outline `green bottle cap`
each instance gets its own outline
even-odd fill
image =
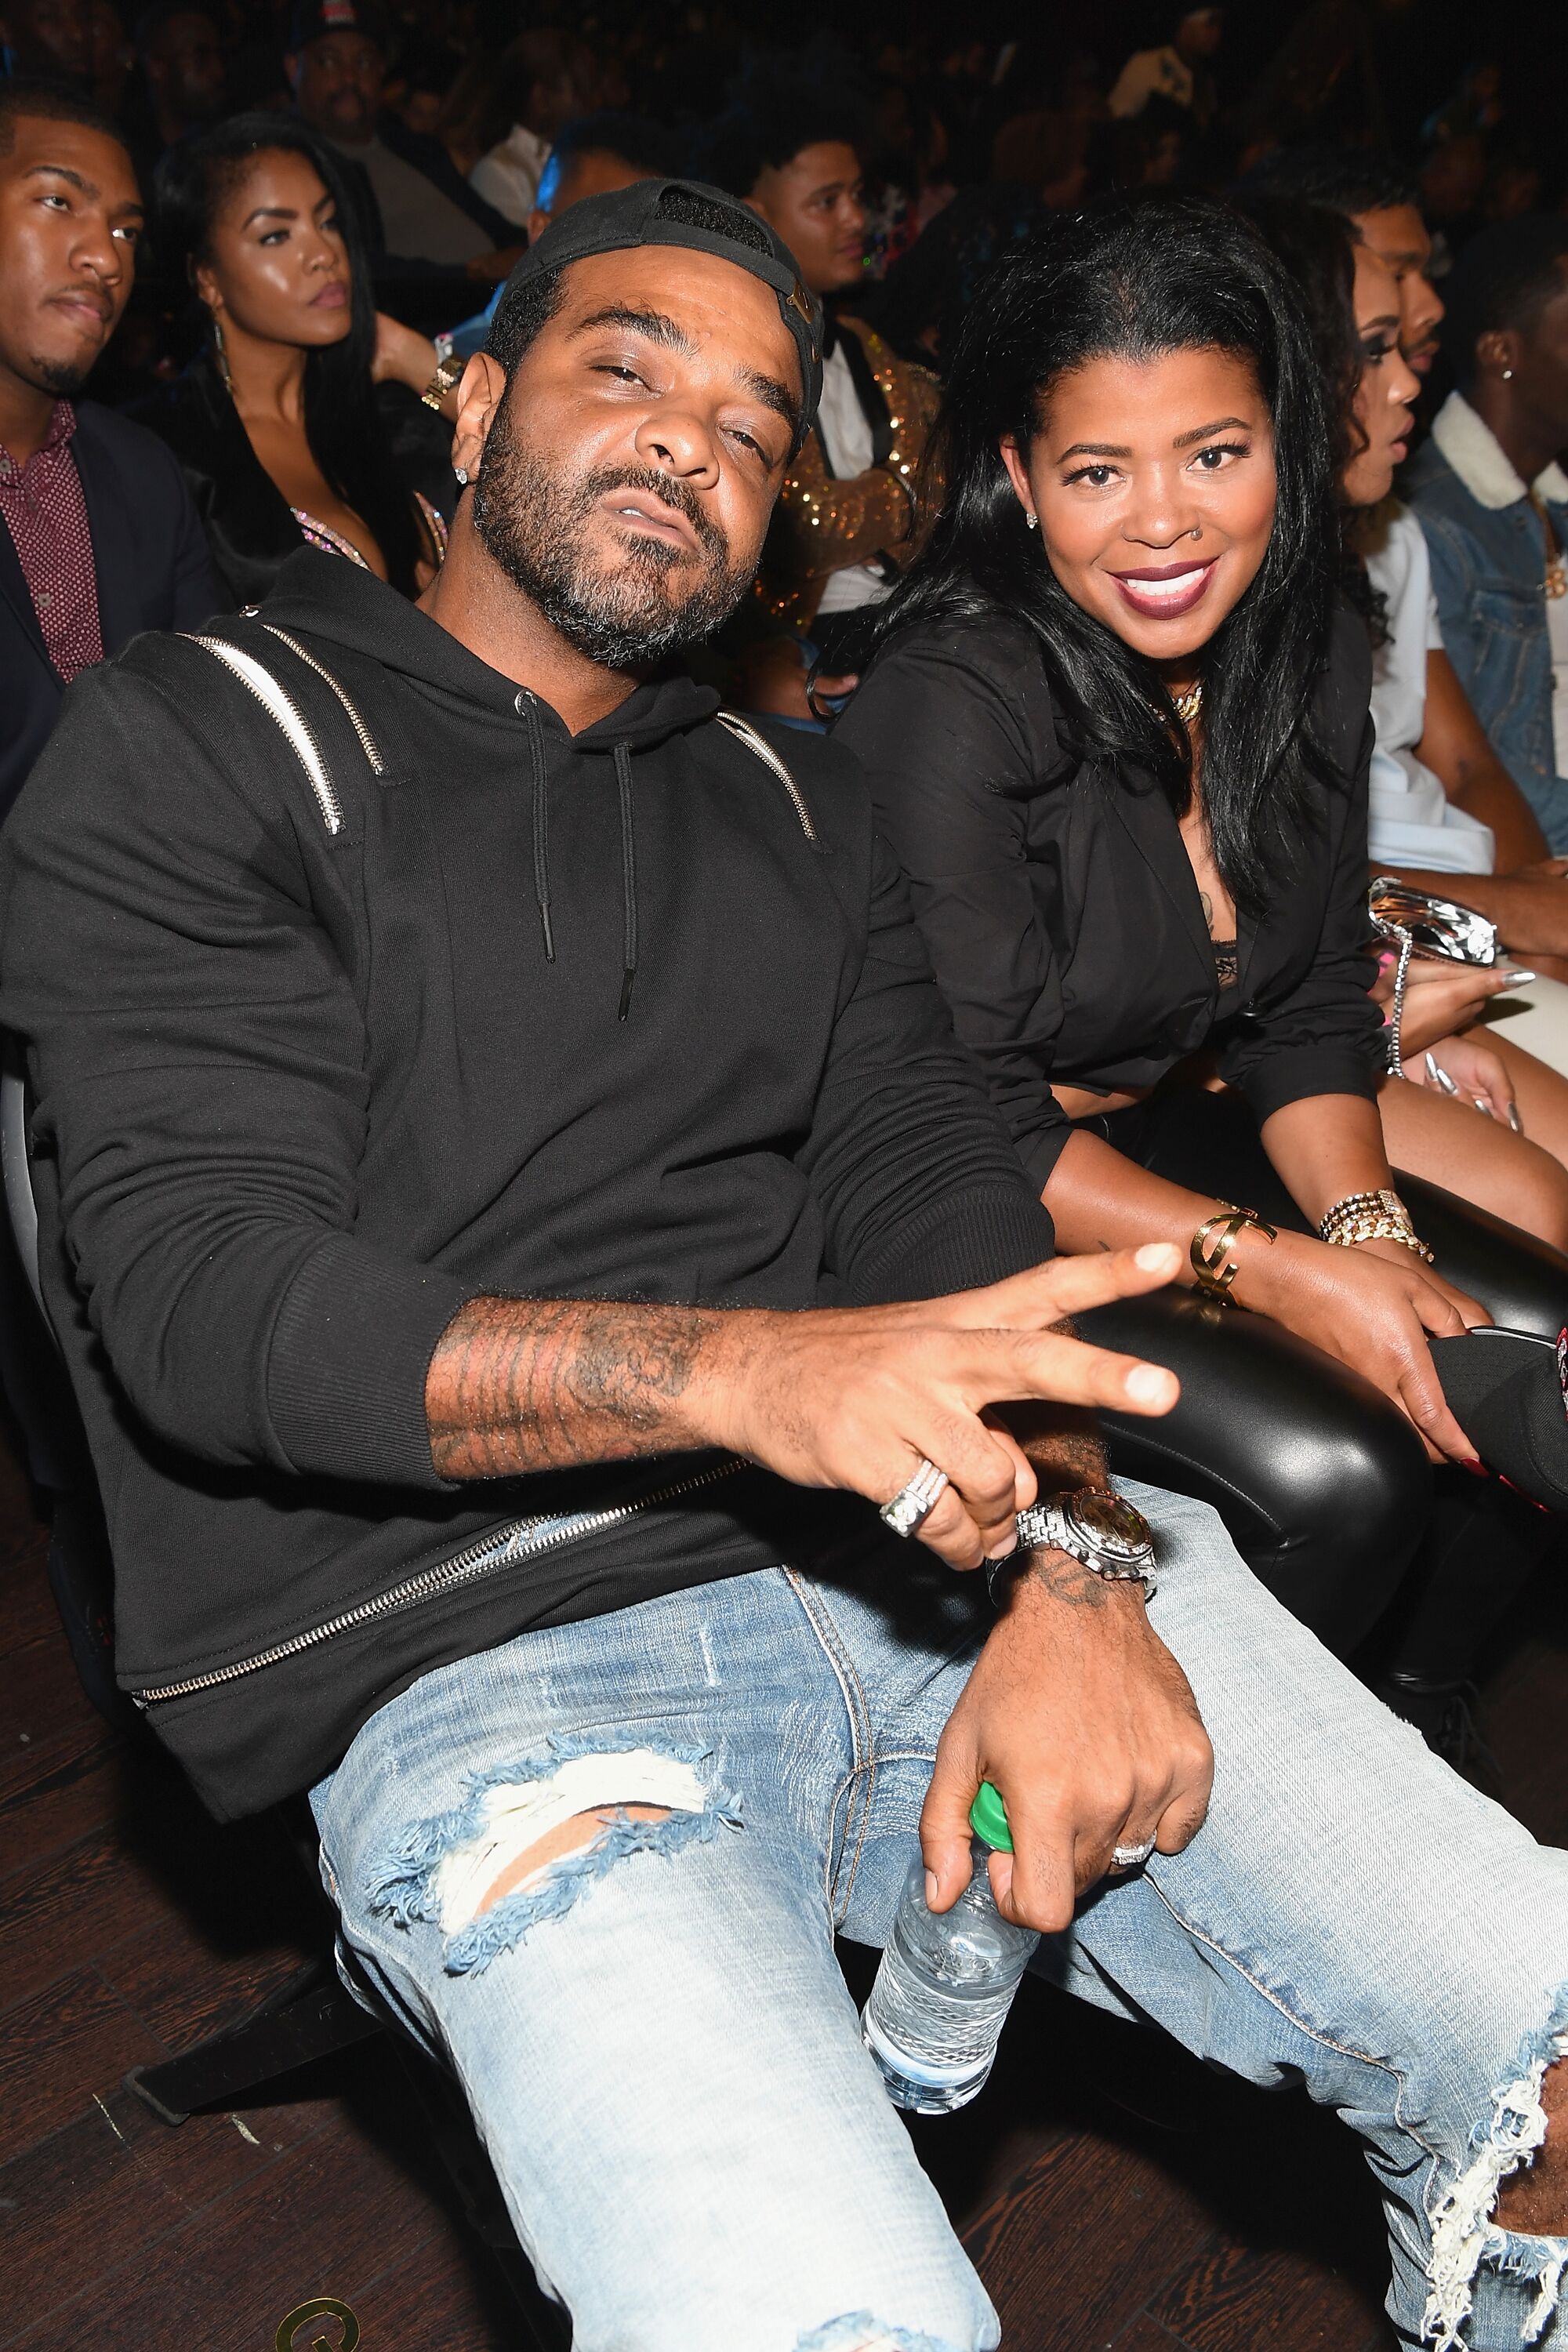
[[[994,1850],[1011,1853],[1014,1846],[1004,1801],[999,1792],[992,1783],[982,1780],[971,1808],[970,1822],[973,1832]]]

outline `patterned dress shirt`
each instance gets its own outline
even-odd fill
[[[95,564],[85,498],[70,446],[78,421],[71,403],[57,402],[46,437],[37,451],[21,466],[0,446],[0,512],[11,535],[50,661],[64,683],[103,658]]]

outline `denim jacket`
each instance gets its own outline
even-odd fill
[[[1568,855],[1568,778],[1558,772],[1553,746],[1552,666],[1544,592],[1545,548],[1542,525],[1525,488],[1489,428],[1457,392],[1439,413],[1430,441],[1417,453],[1401,478],[1401,493],[1418,515],[1427,541],[1444,644],[1478,718],[1533,808],[1553,854]],[[1568,478],[1552,464],[1534,486],[1547,505],[1561,543],[1568,547]]]

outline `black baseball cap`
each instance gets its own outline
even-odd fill
[[[388,45],[389,26],[384,10],[374,0],[298,0],[290,19],[289,53],[296,56],[316,41],[340,34],[357,33],[377,43],[384,50]]]
[[[821,393],[823,322],[821,304],[804,284],[787,247],[755,212],[723,191],[697,181],[657,177],[577,202],[551,225],[512,268],[497,316],[516,287],[588,257],[648,246],[665,246],[710,254],[747,271],[774,289],[783,320],[797,346],[804,391],[803,408],[791,455],[797,453],[816,415]],[[321,0],[324,6],[357,5],[357,0]]]

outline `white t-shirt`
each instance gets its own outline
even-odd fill
[[[871,425],[865,415],[840,340],[824,365],[822,394],[816,420],[835,477],[849,479],[871,469],[874,456]],[[817,608],[822,613],[847,612],[883,601],[889,592],[889,584],[869,565],[853,565],[834,572],[828,577]]]
[[[1568,775],[1568,595],[1545,599],[1552,676],[1552,717],[1555,771],[1560,776]]]
[[[1131,118],[1141,113],[1154,94],[1183,107],[1193,106],[1195,78],[1173,45],[1134,53],[1125,64],[1106,102],[1113,118]]]
[[[510,133],[476,163],[468,175],[469,184],[491,206],[514,225],[524,226],[536,202],[542,175],[552,152],[551,142],[516,123]]]
[[[1495,866],[1495,843],[1490,828],[1450,803],[1440,779],[1415,753],[1425,730],[1427,652],[1443,648],[1426,540],[1415,515],[1401,507],[1393,512],[1365,565],[1373,585],[1385,599],[1388,640],[1373,651],[1371,709],[1376,734],[1370,772],[1370,854],[1374,864],[1462,874],[1490,874]]]

